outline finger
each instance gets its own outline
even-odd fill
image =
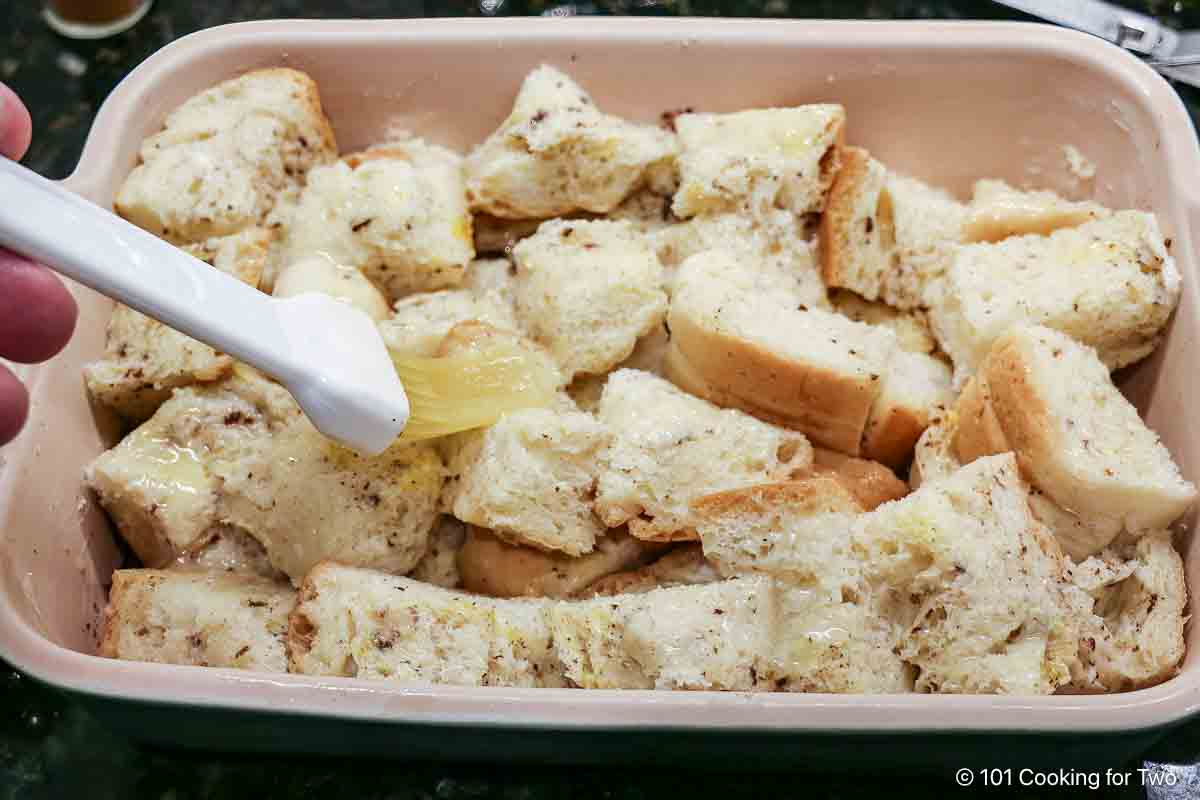
[[[31,140],[32,124],[30,114],[22,102],[10,88],[0,82],[0,155],[15,160],[20,159],[28,148]]]
[[[22,428],[28,414],[28,395],[25,388],[12,372],[4,366],[0,364],[0,447],[12,440]]]
[[[74,299],[59,279],[48,269],[0,248],[0,357],[24,363],[33,363],[46,360],[62,349],[70,338],[77,316],[77,308]]]

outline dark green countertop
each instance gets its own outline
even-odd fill
[[[967,794],[954,786],[951,764],[940,777],[873,776],[867,770],[851,775],[745,775],[687,772],[666,763],[654,770],[437,765],[382,761],[202,754],[146,750],[110,733],[69,699],[34,683],[0,663],[0,800],[53,798],[189,800],[204,798],[273,798],[474,800],[489,797],[523,800],[585,799],[644,800],[677,797],[720,797],[726,800],[766,796],[816,798],[907,797]],[[94,113],[107,94],[132,67],[167,42],[198,29],[232,21],[278,17],[347,17],[482,16],[481,3],[464,0],[215,0],[211,2],[161,1],[132,32],[94,44],[71,42],[52,34],[39,19],[40,2],[5,0],[0,11],[0,78],[25,98],[34,118],[35,139],[24,163],[46,176],[62,178],[73,169]],[[1022,15],[981,0],[586,0],[556,3],[546,0],[486,0],[495,15],[570,13],[861,18],[946,18],[1023,19]],[[1092,798],[1200,798],[1200,723],[1171,732],[1145,759],[1154,775],[1172,774],[1174,787],[1143,790],[1135,772],[1129,788],[1085,791]],[[1170,2],[1127,3],[1159,15],[1174,26],[1200,28],[1200,0]],[[1059,798],[1074,794],[1071,789],[975,789],[994,797]],[[1195,120],[1200,112],[1200,90],[1181,89]],[[1136,771],[1143,762],[1112,767]]]

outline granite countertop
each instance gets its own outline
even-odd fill
[[[464,800],[494,796],[522,800],[561,798],[640,798],[686,796],[734,798],[774,795],[825,798],[920,794],[939,796],[954,786],[949,777],[898,779],[889,777],[796,775],[746,776],[687,773],[667,765],[652,771],[605,768],[465,766],[164,752],[142,748],[109,733],[70,700],[0,664],[0,798],[87,798],[91,800],[143,797],[160,799],[305,797]],[[234,21],[278,17],[366,18],[543,14],[611,14],[858,18],[944,18],[1023,19],[1022,15],[982,0],[535,0],[334,0],[215,0],[208,2],[161,0],[135,29],[102,42],[74,43],[52,34],[39,19],[40,3],[21,0],[0,2],[10,24],[0,27],[0,79],[14,88],[30,106],[35,126],[34,144],[23,162],[48,177],[63,178],[73,170],[94,112],[118,81],[141,60],[171,40],[201,28]],[[1173,789],[1103,789],[1089,796],[1117,798],[1197,798],[1200,788],[1200,720],[1170,734],[1147,757],[1147,766],[1159,773],[1172,772],[1178,779]],[[1154,13],[1176,27],[1200,28],[1200,0],[1126,2],[1127,6]],[[1063,797],[1064,789],[990,791],[989,796]],[[1200,113],[1200,90],[1180,87],[1195,120]],[[1114,765],[1134,770],[1142,764]]]

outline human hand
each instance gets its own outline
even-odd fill
[[[65,346],[73,330],[77,314],[75,300],[53,272],[0,247],[0,358],[23,363],[36,363],[50,358]],[[19,159],[28,148],[31,136],[31,120],[28,111],[11,89],[0,82],[0,157]],[[0,363],[0,445],[7,443],[20,431],[28,413],[28,395],[24,387],[10,370]]]

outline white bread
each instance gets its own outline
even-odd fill
[[[1031,482],[1064,509],[1072,509],[1082,518],[1105,518],[1118,522],[1111,535],[1123,529],[1133,534],[1166,527],[1196,502],[1196,487],[1184,479],[1168,451],[1112,383],[1108,370],[1094,350],[1057,331],[1039,326],[1015,326],[996,341],[975,379],[996,422],[988,424],[985,414],[965,412],[960,406],[958,417],[957,455],[965,462],[988,452],[1012,449]],[[1099,551],[1109,542],[1097,541],[1088,552],[1072,554],[1080,557]],[[983,428],[982,434],[970,435],[975,428]]]
[[[967,244],[958,249],[945,276],[945,296],[931,309],[930,320],[941,347],[954,361],[956,382],[961,385],[975,370],[995,340],[1011,326],[1023,322],[1057,329],[1096,349],[1110,370],[1138,361],[1153,351],[1181,294],[1180,276],[1151,213],[1122,211],[1077,227],[1060,229],[1047,236],[1015,236],[998,243]]]
[[[671,157],[677,148],[671,133],[651,126],[634,124],[600,111],[586,92],[566,75],[544,64],[527,75],[515,100],[513,110],[496,131],[466,158],[467,186],[472,209],[503,218],[551,218],[579,210],[602,214],[612,210],[641,182],[648,167]]]
[[[665,377],[665,359],[670,339],[665,323],[656,327],[638,340],[631,355],[619,364],[614,371],[622,369],[634,369]],[[608,374],[601,375],[580,374],[567,388],[568,393],[579,409],[594,414],[598,409],[603,390],[608,378]]]
[[[658,588],[711,583],[724,579],[715,567],[704,558],[702,548],[697,544],[684,544],[674,548],[652,562],[640,568],[613,573],[591,583],[574,595],[578,597],[586,598],[648,592]]]
[[[957,456],[955,446],[955,439],[957,435],[957,415],[955,409],[951,408],[944,413],[934,417],[918,441],[914,451],[914,457],[909,469],[909,488],[914,490],[933,483],[951,475],[962,465]]]
[[[335,159],[337,150],[331,127],[323,112],[316,84],[306,74],[291,69],[277,68],[253,71],[199,93],[166,116],[163,130],[143,141],[139,162],[119,189],[114,203],[117,213],[141,227],[174,243],[199,242],[213,237],[234,233],[262,222],[281,196],[298,191],[309,168]]]
[[[830,302],[833,310],[850,319],[868,324],[886,327],[894,332],[900,346],[908,352],[929,355],[937,355],[937,342],[930,329],[926,313],[920,309],[904,310],[894,308],[880,301],[869,301],[849,290],[837,290],[830,294]]]
[[[718,491],[791,477],[812,467],[812,448],[803,435],[759,421],[739,411],[720,408],[687,394],[660,377],[634,370],[621,370],[608,376],[597,415],[613,436],[599,455],[599,478],[595,504],[596,512],[609,528],[628,523],[632,534],[643,539],[666,540],[695,538],[689,503],[693,498]]]
[[[408,294],[456,286],[474,255],[471,220],[466,203],[461,158],[449,150],[414,139],[379,146],[312,170],[295,208],[282,218],[285,232],[280,260],[285,264],[323,252],[341,264],[360,269],[394,301]]]
[[[756,673],[765,673],[775,618],[775,588],[769,580],[749,579],[657,590],[650,593],[582,601],[536,599],[504,600],[464,594],[377,572],[350,568],[330,562],[317,566],[306,579],[289,625],[290,670],[311,675],[338,675],[421,684],[442,683],[466,685],[745,690],[761,688]]]
[[[653,235],[678,223],[671,210],[671,195],[674,190],[664,193],[660,193],[649,187],[644,187],[634,191],[605,216],[610,220],[628,222],[635,230],[644,235]]]
[[[823,211],[826,195],[838,167],[838,155],[845,124],[845,109],[836,104],[817,104],[786,108],[768,108],[721,114],[703,113],[682,113],[673,120],[681,148],[677,161],[681,184],[673,200],[673,212],[682,219],[700,214],[734,210],[747,204],[754,210],[778,207],[799,215]]]
[[[662,267],[646,240],[627,222],[554,220],[543,224],[536,234],[521,241],[512,251],[517,270],[515,285],[516,313],[534,340],[544,345],[554,356],[569,378],[581,373],[603,374],[631,355],[637,340],[661,323],[668,309]]]
[[[1061,228],[1075,227],[1092,220],[1109,216],[1112,211],[1096,203],[1088,201],[1074,202],[1065,199],[1051,191],[1021,191],[1000,180],[984,179],[975,183],[966,221],[963,227],[963,240],[967,242],[996,242],[1011,236],[1034,234],[1045,235]]]
[[[576,556],[591,552],[606,527],[592,512],[592,495],[596,487],[599,469],[598,456],[611,438],[606,427],[584,412],[556,409],[529,409],[508,413],[492,426],[464,437],[448,466],[451,480],[447,487],[447,504],[456,518],[489,530],[509,541]]]
[[[1187,593],[1183,561],[1172,545],[1170,532],[1160,531],[1145,535],[1134,544],[1108,550],[1074,567],[1073,578],[1090,596],[1087,636],[1081,648],[1084,658],[1071,687],[1083,690],[1124,691],[1155,685],[1175,676],[1185,653],[1184,628],[1187,617]]]
[[[248,533],[233,526],[217,524],[211,527],[205,533],[206,538],[168,564],[165,568],[173,570],[234,573],[252,575],[279,581],[287,578],[284,574],[272,566],[264,547]]]
[[[884,503],[902,497],[908,493],[908,486],[886,465],[866,459],[857,458],[823,448],[815,447],[811,475],[829,477],[835,480],[851,495],[863,511],[873,510]]]
[[[753,215],[742,213],[706,214],[664,228],[652,234],[651,239],[662,263],[672,272],[691,256],[713,250],[723,250],[754,274],[759,290],[785,296],[795,307],[814,308],[829,308],[825,286],[821,279],[814,249],[808,240],[804,219],[782,209],[768,209]]]
[[[357,308],[378,322],[389,316],[390,310],[382,292],[356,267],[339,264],[326,253],[320,251],[314,255],[302,258],[285,266],[276,278],[272,291],[273,297],[286,298],[308,293],[318,293],[327,295]]]
[[[147,420],[177,387],[215,381],[227,376],[234,363],[231,358],[153,319],[122,305],[116,305],[107,325],[105,357],[84,367],[84,376],[88,390],[95,400],[113,409],[129,422],[139,423]],[[239,233],[211,239],[185,248],[193,255],[257,288],[266,265],[273,234],[262,228],[251,228]]]
[[[477,296],[490,298],[495,302],[510,309],[515,308],[516,281],[517,267],[507,258],[480,258],[470,264],[461,284],[461,288],[469,290]]]
[[[232,525],[254,536],[264,547],[273,566],[297,581],[318,561],[327,558],[398,572],[408,572],[424,553],[443,479],[443,465],[432,444],[397,443],[378,457],[364,458],[327,440],[312,427],[285,389],[238,365],[230,379],[211,386],[182,388],[145,424],[89,466],[87,479],[125,538],[147,566],[159,566],[204,543],[209,529],[217,523]]]
[[[465,289],[454,289],[413,295],[397,302],[391,316],[380,323],[379,328],[381,335],[389,349],[396,352],[428,357],[436,354],[447,334],[458,324],[469,321],[482,322],[499,329],[516,331],[518,326],[511,307],[491,293],[479,293]]]
[[[463,583],[458,566],[459,559],[467,538],[467,525],[449,515],[442,514],[430,532],[426,552],[409,573],[409,577],[419,581],[451,589],[459,588]]]
[[[597,538],[593,552],[577,557],[511,544],[478,527],[470,526],[467,538],[458,555],[458,570],[462,578],[461,588],[469,592],[497,597],[568,597],[605,576],[639,566],[664,547],[637,539],[618,529]]]
[[[842,163],[829,194],[828,208],[822,217],[819,235],[823,279],[829,286],[849,289],[869,300],[881,300],[899,309],[915,309],[928,304],[930,291],[940,278],[949,254],[961,237],[966,208],[945,192],[912,178],[890,172],[861,148],[843,148]]]
[[[556,657],[541,600],[498,600],[470,595],[392,575],[328,562],[316,566],[306,577],[290,620],[288,636],[290,671],[303,674],[343,676],[417,684],[439,684],[517,686],[563,686],[562,668]]]
[[[853,455],[862,454],[895,467],[902,467],[932,414],[949,400],[949,377],[943,365],[934,357],[902,350],[894,332],[817,309],[800,310],[779,293],[760,291],[756,275],[719,250],[690,257],[677,272],[668,318],[671,340],[666,360],[667,375],[678,385],[719,405],[737,407],[760,418],[802,431],[819,445]]]
[[[297,596],[290,586],[258,577],[225,573],[185,572],[133,569],[114,572],[99,654],[108,658],[185,665],[234,668],[270,672],[287,672],[285,641],[288,615]]]

